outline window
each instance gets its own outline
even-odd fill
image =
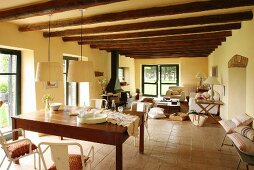
[[[21,59],[21,51],[12,50],[4,49],[0,49],[0,126],[1,130],[11,128],[11,116],[16,115],[21,113]]]
[[[179,65],[142,65],[142,91],[145,96],[153,96],[157,97],[159,93],[161,96],[165,95],[166,91],[167,91],[169,86],[178,86],[179,84]]]
[[[65,105],[69,105],[74,106],[78,105],[78,83],[74,82],[67,82],[68,68],[70,59],[71,60],[78,60],[78,58],[72,57],[70,57],[64,56],[63,61],[63,69],[64,91],[64,95]]]

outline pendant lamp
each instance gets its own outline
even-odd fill
[[[36,72],[36,76],[35,80],[37,81],[41,81],[45,82],[50,81],[62,81],[63,79],[62,67],[60,63],[56,62],[51,62],[50,59],[50,17],[52,16],[49,16],[49,25],[48,32],[49,30],[48,47],[48,61],[46,62],[38,62],[37,65]]]
[[[82,26],[83,14],[83,10],[81,10],[81,45],[80,51],[81,55],[81,59],[82,60],[78,61],[73,60],[69,62],[69,67],[68,71],[67,82],[92,82],[95,78],[94,70],[93,67],[93,63],[90,61],[82,61],[83,52],[82,45],[83,35]]]

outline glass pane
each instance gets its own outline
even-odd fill
[[[67,96],[66,93],[66,74],[63,74],[64,88],[64,99],[68,98],[65,96]],[[66,100],[64,100],[64,104],[67,105]]]
[[[161,87],[161,95],[165,95],[167,91],[169,88],[169,87],[176,86],[176,83],[175,85],[169,84],[171,85],[167,84],[162,84]]]
[[[147,95],[157,95],[156,89],[157,85],[155,84],[144,84],[144,94]]]
[[[16,73],[17,57],[16,55],[2,54],[0,54],[0,73]]]
[[[3,128],[9,127],[11,124],[10,125],[11,120],[10,117],[16,113],[16,76],[6,75],[0,75],[0,115],[0,127]]]
[[[177,83],[177,67],[175,66],[161,66],[161,83]]]
[[[145,66],[144,69],[144,82],[147,83],[156,83],[157,81],[157,66]]]
[[[68,85],[69,94],[68,95],[68,105],[75,106],[76,106],[77,100],[77,94],[76,96],[77,92],[76,94],[77,88],[77,83],[75,82],[69,82]]]

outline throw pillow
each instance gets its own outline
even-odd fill
[[[240,115],[236,115],[236,116],[232,118],[232,120],[236,125],[237,126],[241,126],[239,125],[245,126],[250,124],[253,120],[254,119],[246,114],[238,114]]]
[[[233,121],[229,120],[220,120],[219,122],[222,126],[227,134],[232,133],[234,130],[235,127],[236,129],[236,125]]]
[[[254,141],[254,129],[250,128],[252,127],[246,126],[240,126],[236,128],[235,127],[234,131],[244,136],[245,137],[246,137],[252,141]]]
[[[155,107],[153,109],[152,107],[148,113],[149,117],[154,118],[165,118],[166,116],[164,114],[164,109],[163,108]]]
[[[253,142],[247,138],[246,138],[240,134],[238,133],[233,133],[226,135],[232,140],[234,144],[238,149],[246,154],[250,155],[254,155],[254,142]]]
[[[209,92],[205,92],[201,95],[205,98],[207,99],[211,96],[207,93]]]

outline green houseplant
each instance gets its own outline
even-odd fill
[[[4,101],[8,101],[8,86],[7,82],[3,82],[1,83],[0,84],[0,100]]]

